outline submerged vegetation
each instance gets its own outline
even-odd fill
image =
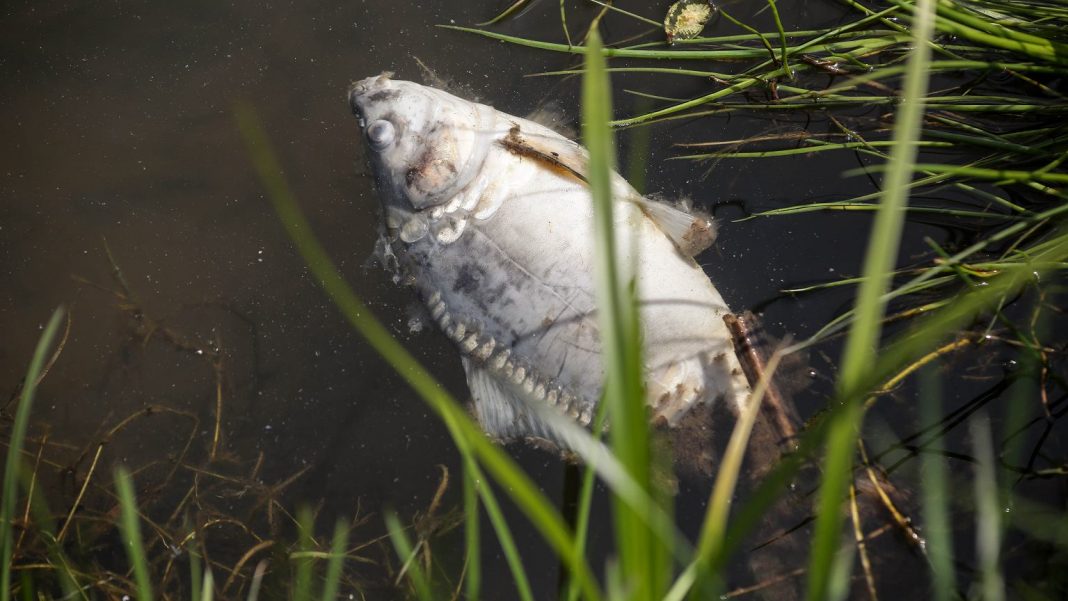
[[[1027,580],[1007,568],[1010,537],[1037,562],[1052,562],[1068,550],[1068,528],[1062,493],[1055,507],[1020,492],[1028,482],[1051,481],[1064,490],[1066,457],[1054,444],[1066,406],[1064,301],[1068,252],[1068,103],[1068,9],[1059,0],[892,0],[885,2],[840,1],[850,17],[828,29],[793,31],[787,7],[768,1],[774,27],[764,33],[723,9],[717,13],[725,35],[663,41],[663,15],[637,15],[643,8],[593,2],[594,14],[583,36],[574,33],[575,8],[559,2],[563,41],[530,40],[479,27],[450,29],[582,58],[583,66],[538,76],[583,76],[583,140],[590,150],[590,182],[601,225],[611,223],[606,181],[614,163],[612,131],[688,119],[699,132],[703,118],[732,113],[807,114],[810,126],[737,140],[706,139],[679,144],[675,158],[705,173],[733,160],[771,160],[829,152],[854,153],[862,166],[849,174],[878,180],[878,191],[860,196],[770,208],[748,218],[769,219],[813,212],[869,211],[874,221],[861,275],[782,292],[813,296],[831,288],[856,287],[856,304],[810,338],[776,352],[755,395],[759,399],[781,356],[845,339],[834,397],[805,427],[791,454],[734,506],[750,424],[741,419],[722,459],[697,540],[688,540],[673,521],[673,502],[655,484],[655,456],[637,377],[640,354],[626,270],[614,262],[612,229],[598,227],[600,290],[606,339],[617,341],[607,361],[606,438],[578,432],[575,449],[585,463],[574,512],[566,515],[507,453],[486,438],[464,409],[389,333],[347,284],[311,233],[252,108],[240,106],[237,117],[253,163],[283,223],[319,283],[353,326],[423,398],[445,424],[463,458],[464,571],[448,580],[429,567],[426,535],[391,513],[384,517],[393,556],[390,573],[419,598],[482,598],[480,525],[484,513],[508,562],[518,599],[533,599],[529,575],[502,507],[505,497],[524,514],[558,559],[565,575],[559,595],[569,599],[693,599],[750,593],[777,579],[797,580],[808,599],[879,598],[880,582],[871,548],[882,533],[913,540],[909,552],[928,568],[933,598],[1061,599],[1068,585],[1055,568]],[[99,450],[140,414],[119,422],[82,459],[95,453],[69,513],[52,514],[37,479],[48,462],[46,437],[26,443],[34,392],[63,347],[59,312],[45,330],[15,404],[3,482],[3,573],[0,596],[84,598],[256,598],[264,585],[300,600],[361,591],[352,565],[369,562],[362,550],[387,541],[358,541],[362,515],[337,525],[330,543],[315,534],[313,513],[287,514],[274,497],[285,482],[266,487],[255,478],[257,467],[228,462],[226,472],[208,470],[217,449],[201,449],[207,459],[188,483],[188,498],[162,522],[147,505],[176,472],[147,469],[116,473],[113,484],[98,475]],[[790,574],[768,574],[748,589],[731,591],[725,567],[748,551],[746,538],[770,508],[788,499],[791,481],[818,464],[807,558]],[[613,119],[609,76],[648,82],[657,77],[691,78],[702,89],[691,98],[675,99],[633,89],[657,108]],[[917,433],[876,447],[864,440],[864,412],[900,386],[912,386],[906,407],[916,414]],[[941,362],[975,374],[991,356],[1013,367],[987,395],[945,413]],[[611,492],[615,549],[606,565],[586,551],[596,478]],[[946,244],[927,238],[928,252],[897,262],[903,231],[911,220],[951,225],[969,234]],[[885,492],[890,477],[918,456],[923,463],[915,516],[903,515]],[[875,490],[892,525],[877,531],[861,518],[857,499],[862,490]],[[603,47],[599,24],[612,17],[638,28],[640,36]],[[953,524],[963,512],[974,515],[974,548],[955,548]],[[187,508],[207,498],[240,498],[248,490],[246,504],[226,512],[205,502],[193,521]],[[214,548],[204,540],[209,528],[228,528],[244,538]],[[968,428],[970,450],[950,451],[946,439],[959,425]],[[109,511],[78,511],[85,493],[108,499]],[[505,23],[529,3],[519,0],[483,27]],[[188,443],[173,465],[190,466]],[[972,466],[949,470],[948,459]]]
[[[61,357],[74,325],[73,311],[57,310],[45,327],[22,385],[13,400],[13,424],[5,439],[7,447],[3,486],[2,574],[0,599],[128,599],[177,598],[197,601],[215,598],[256,598],[264,582],[276,592],[292,591],[292,598],[310,599],[312,590],[321,590],[323,599],[334,599],[341,584],[349,592],[384,586],[364,577],[360,569],[369,565],[382,569],[379,559],[386,542],[367,533],[368,516],[358,515],[337,525],[331,541],[315,536],[315,516],[308,508],[291,515],[281,497],[285,491],[306,469],[280,482],[263,482],[263,455],[249,463],[218,448],[219,422],[205,430],[195,414],[161,404],[151,404],[113,423],[99,424],[100,434],[85,448],[51,438],[48,429],[30,436],[29,422],[37,390]],[[164,441],[110,473],[108,448],[141,429]],[[136,343],[176,346],[181,333],[168,329]],[[117,279],[124,283],[115,292],[128,312],[140,312],[116,266]],[[217,370],[224,352],[215,348],[204,359]],[[174,446],[155,428],[185,437]],[[70,482],[52,498],[56,481]],[[223,408],[222,385],[215,417]],[[146,314],[141,323],[153,321]]]

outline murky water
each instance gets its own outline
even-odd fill
[[[577,65],[573,57],[521,48],[434,27],[444,23],[468,24],[488,19],[501,3],[397,2],[275,4],[206,2],[69,6],[50,2],[7,8],[0,24],[0,95],[4,109],[0,153],[0,390],[15,389],[42,326],[56,305],[68,306],[73,322],[63,355],[41,388],[33,419],[66,444],[69,462],[148,404],[187,413],[154,413],[115,433],[102,457],[103,465],[153,463],[162,472],[191,437],[199,460],[214,446],[217,466],[271,485],[301,476],[278,493],[282,506],[321,502],[326,515],[372,515],[364,531],[369,538],[381,534],[381,512],[389,507],[408,517],[430,504],[445,465],[454,477],[444,500],[447,508],[459,502],[457,454],[443,429],[418,398],[350,329],[308,275],[270,208],[254,175],[231,113],[235,101],[250,101],[263,118],[294,189],[319,236],[359,294],[452,392],[462,398],[467,393],[457,355],[439,333],[409,331],[414,299],[369,261],[375,238],[376,203],[345,94],[349,81],[387,70],[404,79],[423,79],[417,58],[441,77],[505,111],[522,115],[551,100],[572,121],[578,114],[578,79],[531,79],[525,74]],[[769,338],[804,338],[849,305],[850,290],[843,288],[808,296],[781,297],[784,287],[858,273],[870,215],[817,215],[732,222],[748,212],[802,201],[848,197],[875,190],[868,178],[841,179],[840,172],[858,165],[855,155],[827,153],[769,161],[723,161],[704,177],[705,166],[664,161],[672,142],[743,138],[757,133],[806,126],[811,116],[751,114],[654,127],[645,189],[690,197],[720,217],[720,240],[700,260],[732,308],[759,308]],[[811,416],[825,403],[837,351],[832,347],[788,371],[807,388],[795,396],[803,417]],[[879,439],[889,441],[915,429],[914,398],[908,389],[877,406],[870,421]],[[540,599],[556,590],[556,567],[535,533],[519,529],[518,542]],[[562,495],[563,469],[556,457],[517,446],[512,451],[553,499]],[[544,39],[560,38],[556,3],[542,3],[499,30]],[[837,24],[846,11],[834,2],[808,2],[782,7],[788,29]],[[507,570],[487,527],[484,574],[487,599],[512,595]],[[911,223],[901,253],[908,260],[925,251],[923,236],[944,240],[956,233],[940,224]],[[686,490],[678,521],[693,532],[703,510],[704,490]],[[737,3],[731,12],[759,28],[772,23],[762,0]],[[951,408],[970,399],[994,382],[965,380],[947,395]],[[699,81],[665,78],[657,93],[687,97],[702,89]],[[634,26],[610,16],[604,34],[609,41],[627,36]],[[602,511],[592,538],[594,549],[607,547],[609,520]],[[573,34],[586,23],[595,6],[571,11]],[[617,113],[630,115],[638,106],[633,97],[618,93]],[[69,482],[53,482],[63,500],[70,504],[74,490]],[[440,553],[451,574],[459,572],[459,554]],[[619,76],[617,90],[640,86],[639,76]],[[223,408],[218,436],[213,422],[217,404]],[[381,584],[382,576],[368,567],[368,578]],[[968,448],[962,434],[948,443]],[[619,136],[626,153],[629,132]]]

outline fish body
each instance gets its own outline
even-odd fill
[[[383,75],[356,82],[350,92],[350,103],[363,129],[383,211],[382,253],[404,281],[414,286],[438,326],[459,348],[474,402],[474,412],[485,431],[500,440],[539,439],[566,447],[543,411],[546,406],[588,427],[603,391],[604,371],[596,302],[593,204],[585,177],[586,151],[576,143],[539,124],[424,86]],[[647,400],[654,422],[675,427],[697,408],[724,401],[735,415],[748,399],[749,389],[722,318],[730,309],[691,255],[711,242],[710,220],[642,197],[618,175],[613,175],[614,222],[622,237],[620,265],[633,265],[639,308]]]

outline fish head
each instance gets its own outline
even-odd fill
[[[362,129],[380,197],[388,210],[417,211],[444,204],[467,186],[481,169],[490,145],[494,111],[490,107],[468,101],[439,90],[411,82],[391,79],[389,73],[357,81],[350,89],[349,101]]]

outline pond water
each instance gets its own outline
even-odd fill
[[[302,207],[348,281],[401,340],[460,399],[468,394],[457,355],[446,339],[431,328],[413,333],[414,298],[371,261],[376,236],[377,202],[345,94],[351,81],[384,71],[418,81],[425,78],[420,61],[445,80],[506,112],[523,115],[550,101],[570,122],[577,122],[579,79],[527,78],[530,73],[576,66],[574,57],[500,43],[435,26],[483,22],[505,3],[439,2],[192,3],[40,3],[6,9],[0,24],[0,91],[5,117],[0,123],[0,279],[0,390],[16,390],[42,326],[57,305],[70,310],[71,328],[61,358],[43,382],[33,417],[37,436],[46,430],[59,464],[76,466],[75,475],[47,479],[56,507],[68,508],[89,465],[83,453],[107,438],[100,465],[144,468],[138,483],[162,482],[176,458],[274,488],[279,510],[306,503],[322,507],[321,532],[334,516],[368,516],[358,533],[369,541],[382,534],[382,511],[393,508],[406,520],[427,509],[440,483],[443,465],[452,476],[440,513],[459,505],[459,461],[449,437],[411,389],[354,333],[312,280],[267,202],[235,126],[234,103],[249,101],[263,120]],[[849,306],[853,290],[845,287],[803,296],[781,296],[782,288],[858,274],[867,237],[870,214],[811,214],[736,222],[750,211],[872,192],[874,180],[839,175],[859,164],[856,155],[826,153],[780,159],[723,161],[712,167],[665,159],[673,142],[730,139],[812,125],[811,114],[739,114],[653,127],[645,170],[646,190],[690,197],[720,218],[719,239],[699,260],[734,310],[758,309],[769,340],[803,339]],[[831,344],[787,369],[802,418],[814,415],[828,399],[838,350]],[[914,390],[906,387],[877,405],[869,421],[879,449],[915,430]],[[550,598],[556,586],[556,565],[536,534],[519,526],[518,542],[538,598]],[[957,409],[1000,382],[1002,357],[978,353],[955,364],[984,359],[983,378],[961,378],[946,394],[946,406]],[[517,445],[509,449],[552,498],[561,498],[565,470],[556,457]],[[542,39],[560,39],[556,3],[542,3],[497,30]],[[808,1],[781,7],[788,29],[830,26],[846,17],[839,3]],[[924,236],[944,241],[965,235],[944,223],[910,221],[900,255],[907,263],[928,252]],[[506,566],[486,526],[483,574],[487,599],[513,595]],[[183,468],[152,501],[162,520],[182,501],[194,474]],[[684,488],[678,521],[692,533],[702,514],[706,490]],[[615,77],[617,114],[631,114],[645,106],[623,89],[646,88],[640,76]],[[773,28],[763,0],[732,4],[732,14],[765,31]],[[199,506],[266,518],[244,498],[220,493]],[[703,89],[700,81],[656,79],[658,94],[689,97]],[[380,565],[364,569],[370,598],[395,596]],[[439,560],[459,574],[459,530],[440,542]],[[607,41],[620,40],[636,29],[630,22],[610,15],[603,30]],[[594,525],[593,552],[608,548],[609,517],[602,511]],[[569,12],[573,35],[586,25],[596,6]],[[110,429],[147,406],[158,408],[109,436]],[[946,444],[968,453],[964,428],[956,429]],[[86,511],[105,511],[108,499],[83,499]],[[1064,486],[1052,484],[1041,495],[1057,500]],[[634,129],[618,135],[624,158]],[[367,556],[380,563],[389,552],[367,550]],[[513,524],[525,523],[517,511],[507,508]],[[716,22],[714,31],[735,31],[729,23]],[[216,535],[222,545],[250,546]],[[922,578],[898,586],[923,588]],[[963,537],[962,555],[974,547]]]

